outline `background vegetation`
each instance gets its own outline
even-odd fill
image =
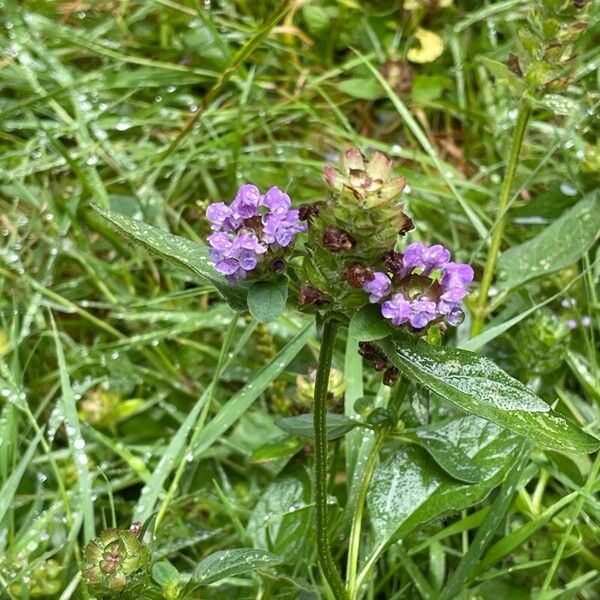
[[[518,29],[527,28],[530,2],[410,1],[301,0],[280,6],[269,0],[4,0],[0,2],[1,84],[0,117],[0,592],[1,598],[86,598],[79,569],[84,543],[103,529],[156,517],[157,597],[175,597],[203,557],[215,551],[249,546],[273,551],[284,562],[259,565],[259,574],[236,572],[213,587],[188,592],[192,598],[316,598],[323,597],[312,538],[310,443],[283,436],[274,419],[307,412],[318,343],[308,323],[293,312],[266,326],[236,315],[210,287],[123,241],[89,206],[94,202],[197,241],[208,233],[203,211],[210,201],[230,200],[240,182],[287,188],[296,204],[322,197],[321,169],[349,145],[382,150],[392,156],[408,182],[404,198],[417,227],[411,238],[448,245],[459,260],[473,263],[480,280],[518,109],[514,91],[492,68],[516,51]],[[365,581],[364,598],[454,597],[495,598],[600,598],[598,458],[538,450],[518,458],[513,434],[486,447],[480,466],[486,474],[484,485],[455,484],[415,449],[400,467],[413,478],[396,490],[378,488],[388,504],[371,497],[364,539],[391,542],[401,527],[402,543],[390,543]],[[491,286],[493,310],[474,350],[482,351],[588,432],[598,432],[598,245],[579,245],[581,233],[569,210],[598,189],[599,162],[600,9],[592,1],[563,88],[535,100],[522,148],[501,249],[515,248],[555,223],[541,247],[518,249],[518,262],[496,272],[506,279],[523,267],[531,274],[509,293],[497,282]],[[332,506],[337,557],[343,563],[347,499],[355,493],[351,476],[373,443],[373,436],[354,432],[333,444]],[[333,359],[345,382],[334,387],[332,411],[348,413],[363,394],[382,407],[390,397],[378,374],[363,366],[352,342],[340,340]],[[405,386],[399,415],[407,423],[419,424],[459,416],[419,389]],[[491,431],[467,418],[455,434],[467,454]],[[469,346],[470,315],[448,342]],[[573,249],[566,264],[551,261]],[[373,484],[391,479],[379,470]]]

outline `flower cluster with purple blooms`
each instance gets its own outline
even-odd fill
[[[390,273],[379,271],[373,272],[371,278],[363,283],[363,290],[369,293],[369,302],[381,304],[381,314],[395,326],[408,324],[415,329],[422,329],[433,321],[446,319],[449,324],[458,325],[464,316],[459,303],[468,295],[468,286],[473,281],[473,268],[468,264],[452,262],[450,253],[444,246],[437,244],[430,247],[418,242],[410,244],[402,253],[390,252],[386,257],[386,264]]]
[[[231,205],[220,202],[209,204],[206,214],[213,232],[207,238],[211,248],[210,254],[216,270],[227,278],[231,282],[236,282],[246,278],[267,256],[279,258],[272,263],[275,269],[283,264],[280,259],[284,250],[292,245],[298,233],[306,231],[306,225],[299,220],[299,210],[292,209],[290,197],[277,187],[272,187],[263,196],[255,185],[245,184],[240,187]]]

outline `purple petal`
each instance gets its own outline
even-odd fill
[[[291,201],[289,196],[277,187],[271,187],[260,200],[260,204],[268,209],[272,213],[283,213],[290,209],[291,205]]]
[[[227,275],[232,275],[238,271],[239,267],[239,263],[237,259],[233,258],[227,258],[220,261],[215,264],[215,269],[222,274]]]
[[[220,251],[225,252],[231,248],[232,242],[227,234],[222,232],[215,232],[208,236],[207,240],[212,247]]]
[[[234,200],[231,205],[232,210],[244,219],[250,218],[257,215],[257,209],[260,199],[260,192],[258,188],[251,184],[245,184],[240,187]]]
[[[384,272],[375,272],[373,279],[365,282],[363,286],[363,289],[370,294],[369,299],[369,303],[376,303],[378,302],[391,293],[392,287],[390,278]]]
[[[391,321],[394,326],[399,326],[405,323],[409,320],[411,312],[411,304],[404,297],[402,293],[398,293],[393,296],[391,300],[384,302],[381,306],[381,312],[383,316]]]

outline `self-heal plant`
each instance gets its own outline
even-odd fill
[[[474,486],[465,494],[474,502],[482,501],[516,460],[511,479],[518,478],[530,452],[522,436],[544,447],[567,453],[588,453],[598,449],[598,441],[550,409],[529,387],[505,373],[486,357],[441,343],[441,335],[463,319],[463,304],[475,276],[471,266],[454,260],[449,247],[404,239],[414,227],[401,202],[404,179],[394,174],[392,161],[379,151],[367,158],[355,147],[343,153],[340,169],[326,165],[323,178],[328,192],[314,202],[293,208],[291,198],[275,186],[263,194],[254,184],[242,185],[231,204],[218,202],[207,207],[208,247],[194,243],[118,214],[98,209],[116,228],[197,277],[209,281],[236,310],[249,310],[254,318],[264,323],[274,320],[287,306],[315,316],[321,340],[313,390],[312,421],[308,428],[314,443],[314,501],[317,556],[325,581],[335,599],[357,600],[370,573],[387,546],[401,535],[404,517],[383,518],[385,531],[376,531],[377,543],[363,534],[363,516],[366,505],[373,520],[390,499],[377,496],[392,478],[395,486],[385,494],[403,493],[396,481],[404,472],[390,472],[388,458],[378,465],[380,448],[405,460],[404,444],[416,445],[439,466],[447,485]],[[356,461],[345,511],[349,527],[345,583],[332,555],[329,537],[329,461],[328,442],[359,426],[371,430],[360,470]],[[383,384],[392,387],[387,404],[374,406],[369,398],[359,398],[354,405],[346,403],[346,415],[328,415],[330,379],[338,330],[348,327],[346,360],[355,366],[360,354],[382,377]],[[424,388],[460,413],[441,435],[438,424],[425,421],[418,427],[404,422],[406,383]],[[475,459],[484,446],[459,448],[465,412],[476,426],[490,427],[491,440],[503,436],[507,458],[494,477],[482,473]],[[115,584],[110,571],[125,554],[115,545],[96,551],[99,567],[91,560],[86,577]],[[306,437],[307,415],[286,418],[280,427],[294,436],[293,448],[297,448],[298,436]],[[281,352],[291,360],[305,343],[312,329],[307,328]],[[220,412],[215,418],[225,429],[236,421]],[[370,555],[360,551],[361,542],[368,538]],[[234,320],[225,339],[232,341],[236,325]],[[270,565],[281,559],[270,555],[261,557]],[[154,505],[146,497],[143,508],[148,514]],[[205,557],[208,562],[222,559],[223,555]],[[462,586],[457,575],[451,591]],[[474,439],[490,441],[479,431]],[[159,522],[168,505],[165,501],[159,514]],[[431,481],[441,481],[437,470]],[[288,363],[277,360],[277,369]],[[198,413],[201,424],[207,413]],[[459,440],[452,441],[458,426]],[[244,389],[237,396],[246,399]],[[359,556],[367,557],[361,566]]]

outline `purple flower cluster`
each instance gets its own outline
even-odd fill
[[[245,184],[240,187],[231,205],[220,202],[209,205],[206,212],[213,233],[207,238],[211,248],[211,256],[216,270],[227,277],[230,282],[237,282],[246,277],[248,273],[256,268],[264,255],[278,252],[290,246],[298,233],[306,231],[306,225],[300,221],[298,210],[292,209],[290,197],[278,188],[273,186],[263,196],[255,185]]]
[[[417,242],[409,245],[401,255],[395,254],[387,263],[393,273],[374,272],[371,280],[365,282],[363,286],[364,291],[368,292],[370,303],[381,303],[381,314],[395,326],[399,326],[409,323],[414,329],[422,329],[433,321],[445,319],[452,325],[459,324],[463,314],[459,303],[468,295],[468,287],[474,276],[473,270],[469,264],[452,262],[450,252],[441,245],[428,246]]]

